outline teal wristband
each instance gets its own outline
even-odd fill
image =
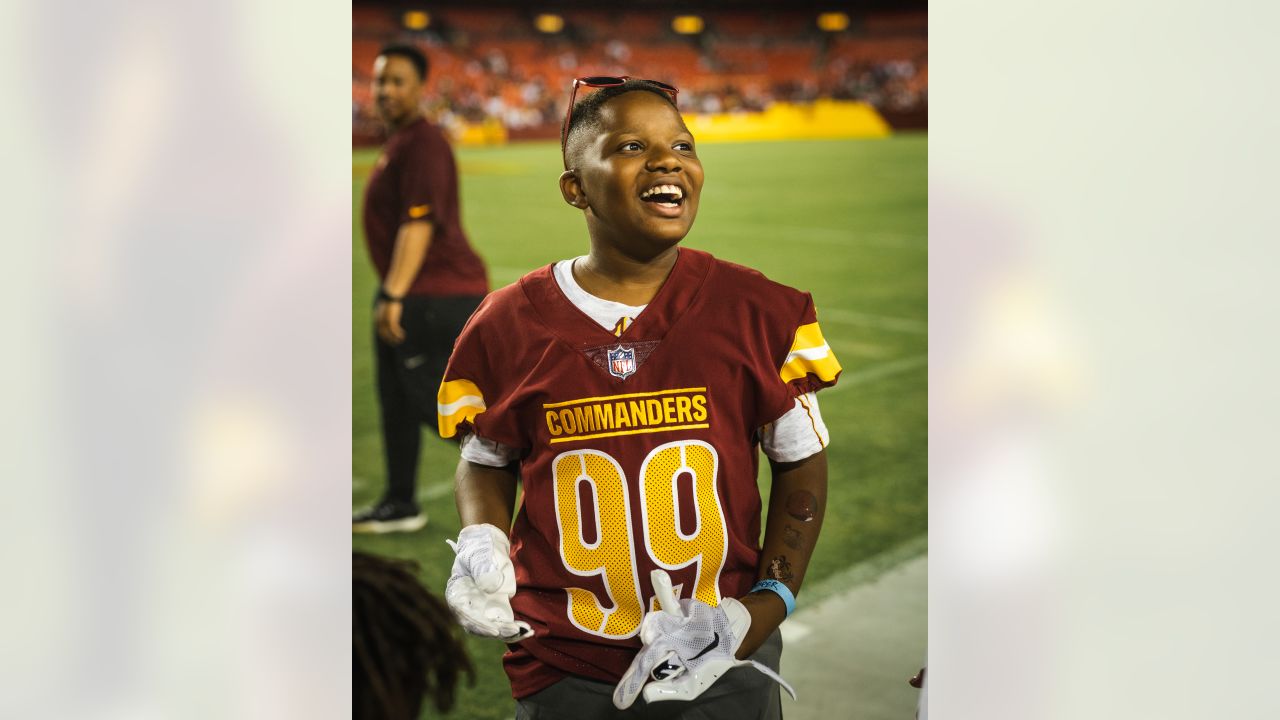
[[[759,580],[751,589],[751,592],[766,590],[777,594],[785,603],[788,618],[795,609],[796,605],[795,597],[792,592],[786,585],[779,581],[771,579]]]

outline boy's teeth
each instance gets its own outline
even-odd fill
[[[664,185],[654,187],[646,191],[642,195],[643,199],[655,194],[669,194],[678,199],[682,198],[682,192],[679,187],[672,185]]]

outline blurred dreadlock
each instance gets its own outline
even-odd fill
[[[414,562],[388,559],[353,551],[353,717],[357,720],[415,720],[419,715],[424,695],[431,694],[436,709],[444,714],[454,705],[456,687],[461,673],[466,672],[470,685],[474,685],[474,670],[457,635],[458,625],[446,604],[425,589],[414,576],[419,566]]]

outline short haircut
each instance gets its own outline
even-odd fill
[[[426,81],[429,65],[427,58],[418,48],[408,44],[391,44],[383,47],[379,52],[379,56],[398,56],[409,60],[416,70],[421,81]]]
[[[629,79],[621,85],[606,87],[590,93],[575,103],[571,113],[566,134],[564,152],[566,164],[573,165],[567,159],[573,154],[570,150],[574,145],[574,139],[590,131],[600,129],[602,108],[610,100],[628,92],[643,91],[655,94],[662,98],[678,111],[676,103],[669,92],[645,80],[637,79]]]

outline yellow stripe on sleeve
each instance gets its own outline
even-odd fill
[[[809,374],[813,374],[824,382],[830,382],[835,379],[842,369],[838,361],[823,337],[818,322],[802,325],[797,330],[791,350],[783,364],[779,374],[785,383],[802,378]]]
[[[474,383],[465,379],[460,379],[443,382],[438,393],[438,427],[441,437],[452,438],[457,432],[458,425],[465,421],[473,421],[476,416],[485,411],[486,406],[482,393]]]
[[[791,350],[793,351],[821,347],[827,345],[818,323],[814,322],[809,324],[803,325],[798,328],[795,334],[795,338]]]

